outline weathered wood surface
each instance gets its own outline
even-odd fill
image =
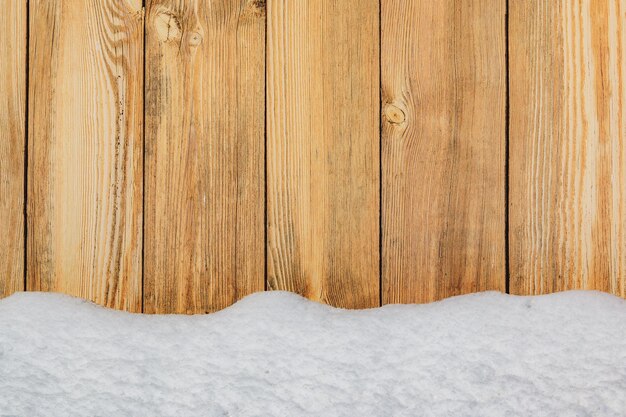
[[[106,306],[133,311],[141,311],[142,170],[143,58],[143,14],[140,0],[101,0],[83,1],[61,0],[30,0],[29,77],[28,230],[27,284],[29,290],[58,291],[89,299]]]
[[[478,291],[505,289],[505,122],[506,87],[505,0],[419,1],[381,0],[382,28],[382,179],[383,201],[382,214],[383,256],[382,281],[383,303],[428,302],[450,296]]]
[[[379,3],[371,0],[275,0],[268,2],[267,111],[268,285],[270,289],[289,290],[332,305],[350,308],[373,307],[379,303]]]
[[[510,214],[511,292],[517,294],[539,294],[570,289],[597,289],[626,297],[626,0],[528,2],[516,0],[511,2],[510,19],[510,71],[511,91],[510,114]]]
[[[25,289],[66,292],[113,308],[154,313],[199,313],[220,310],[248,294],[266,288],[292,291],[321,302],[348,308],[374,307],[382,303],[428,302],[455,295],[485,290],[505,290],[508,264],[510,291],[515,294],[540,294],[569,289],[595,289],[626,297],[626,0],[569,1],[459,0],[257,0],[0,0],[0,228],[7,235],[0,242],[0,297]],[[508,153],[507,148],[507,76],[509,100]]]
[[[169,1],[148,1],[146,23],[146,135],[145,282],[144,291],[145,311],[152,313],[197,313],[214,311],[226,307],[247,294],[264,289],[264,207],[265,51],[265,7],[262,1],[219,0]]]
[[[24,289],[24,188],[26,82],[27,19],[26,0],[1,0],[0,5],[1,12],[0,17],[0,229],[3,233],[0,243],[0,298]]]

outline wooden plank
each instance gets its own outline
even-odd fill
[[[148,3],[146,30],[146,150],[145,311],[152,313],[195,313],[210,312],[226,307],[247,294],[264,289],[264,135],[265,7],[262,1],[218,0],[171,1],[155,0]]]
[[[510,146],[511,292],[515,294],[539,294],[571,289],[597,289],[626,297],[626,0],[571,1],[557,2],[544,0],[537,2],[512,1],[510,15],[510,59],[511,105]]]
[[[106,306],[133,311],[141,311],[141,248],[142,212],[143,14],[140,0],[30,0],[30,37],[28,191],[28,246],[27,285],[29,290],[58,291],[89,299]]]
[[[25,125],[27,18],[25,0],[1,0],[0,5],[1,12],[0,17],[0,185],[0,228],[3,232],[3,237],[0,241],[0,297],[7,296],[14,292],[24,290],[24,171]]]
[[[382,216],[383,244],[383,303],[429,302],[450,296],[484,290],[505,290],[505,100],[506,96],[505,29],[505,0],[500,0],[382,0],[382,168],[383,200]]]
[[[268,288],[297,292],[311,299],[346,308],[379,306],[379,3],[371,0],[275,0],[268,3],[267,133],[268,219]]]

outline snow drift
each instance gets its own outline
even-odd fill
[[[50,293],[19,293],[0,301],[0,415],[36,415],[311,416],[626,416],[626,301],[597,292],[570,292],[538,297],[515,297],[492,292],[462,296],[427,305],[394,305],[372,310],[350,311],[334,309],[285,292],[257,293],[216,314],[192,316],[151,316],[112,311],[75,298]]]

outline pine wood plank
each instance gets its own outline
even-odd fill
[[[143,14],[140,0],[30,0],[30,31],[28,207],[28,246],[27,285],[29,290],[58,291],[85,298],[106,306],[137,312],[141,310],[141,266],[142,214]]]
[[[506,89],[505,0],[500,0],[381,0],[382,40],[382,163],[383,303],[428,302],[455,295],[486,290],[505,290],[505,107]]]
[[[27,23],[26,0],[1,0],[0,5],[0,70],[0,228],[3,232],[3,236],[0,240],[0,297],[7,296],[14,292],[24,289],[24,181],[26,70]]]
[[[569,289],[596,289],[626,297],[626,84],[626,0],[573,1],[555,2],[546,0],[532,3],[517,0],[510,3],[510,63],[511,103],[510,146],[511,292],[515,294],[540,294]]]
[[[146,28],[146,199],[145,250],[145,311],[151,313],[195,313],[210,312],[226,307],[247,294],[264,289],[264,138],[265,7],[262,1],[219,0],[167,1],[148,1]]]
[[[268,2],[267,112],[268,244],[268,285],[270,289],[294,291],[311,299],[346,308],[372,307],[379,305],[379,3],[371,0],[305,0],[301,1],[276,0]]]

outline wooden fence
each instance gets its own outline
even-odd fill
[[[290,290],[326,303],[347,308],[373,307],[388,303],[425,302],[486,289],[533,295],[568,289],[596,289],[626,297],[626,0],[221,0],[47,0],[0,0],[0,231],[0,296],[21,290],[60,291],[129,311],[197,313],[218,310],[253,292],[268,289]]]

